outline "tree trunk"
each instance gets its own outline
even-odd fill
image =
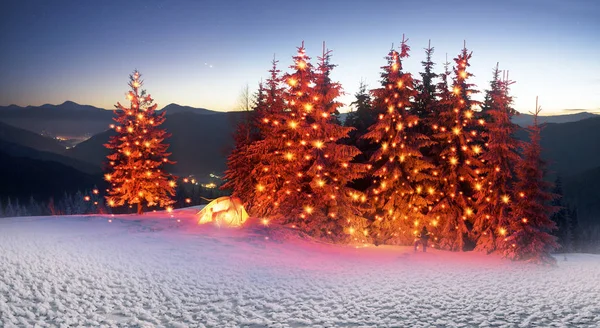
[[[141,203],[142,202],[138,203],[137,204],[137,213],[138,215],[142,215],[143,213],[143,207]]]

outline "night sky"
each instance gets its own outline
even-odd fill
[[[129,74],[136,68],[144,75],[146,89],[153,95],[160,107],[172,103],[219,110],[232,110],[245,83],[255,90],[261,78],[266,79],[274,53],[280,61],[280,67],[287,70],[298,47],[304,39],[308,55],[315,59],[320,53],[323,40],[333,52],[332,63],[340,65],[333,71],[333,78],[341,82],[348,95],[341,100],[350,103],[362,78],[373,88],[378,86],[380,69],[392,44],[398,45],[404,32],[413,51],[404,66],[407,71],[417,75],[429,38],[435,48],[436,71],[440,72],[447,52],[449,60],[458,54],[465,40],[473,55],[471,70],[476,76],[473,80],[480,90],[487,88],[493,66],[500,61],[500,69],[509,69],[511,79],[516,81],[512,89],[516,109],[525,112],[532,110],[538,95],[545,114],[554,114],[570,109],[600,111],[600,0],[498,1],[355,1],[232,1],[161,1],[3,0],[0,5],[0,105],[26,105],[57,104],[69,100],[105,108],[125,99]]]

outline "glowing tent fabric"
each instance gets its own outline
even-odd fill
[[[215,199],[205,206],[202,210],[197,213],[199,217],[198,224],[203,224],[213,222],[219,226],[239,227],[248,219],[248,215],[244,208],[240,198],[226,196]]]

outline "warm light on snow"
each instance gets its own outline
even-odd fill
[[[197,226],[195,220],[195,210],[178,210],[178,224],[160,212],[146,213],[144,221],[135,216],[116,216],[112,223],[102,216],[5,218],[0,221],[0,260],[10,265],[0,265],[0,327],[104,326],[109,327],[246,327],[504,327],[595,327],[600,320],[600,285],[594,283],[600,271],[600,255],[567,254],[568,261],[559,260],[557,268],[546,268],[503,260],[496,256],[473,252],[455,253],[428,248],[427,253],[408,247],[386,246],[375,247],[358,243],[347,246],[318,243],[297,234],[297,230],[262,224],[242,229],[224,229],[209,225]],[[353,235],[370,234],[362,229]]]

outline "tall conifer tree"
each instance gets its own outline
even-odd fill
[[[544,180],[545,163],[541,157],[540,134],[542,128],[537,121],[541,108],[537,105],[537,97],[533,125],[529,127],[529,142],[525,142],[523,146],[523,159],[516,168],[517,181],[515,185],[515,191],[517,195],[511,221],[506,229],[508,233],[506,240],[510,247],[504,252],[507,257],[516,260],[524,260],[539,263],[555,264],[555,260],[550,253],[557,248],[556,237],[550,233],[557,227],[550,217],[557,209],[550,204],[555,195],[550,192],[551,184]]]
[[[381,88],[374,90],[374,105],[380,113],[377,122],[369,128],[369,132],[364,137],[377,143],[379,147],[373,154],[370,161],[373,167],[374,183],[369,193],[370,201],[374,205],[371,211],[373,217],[372,232],[375,243],[396,243],[411,244],[414,239],[415,231],[419,231],[421,225],[426,224],[423,214],[427,211],[428,201],[428,192],[434,192],[432,181],[428,171],[432,166],[422,158],[421,148],[427,145],[428,138],[416,130],[420,120],[413,110],[413,98],[417,95],[411,74],[403,71],[402,59],[408,57],[409,48],[403,36],[399,54],[396,50],[391,50],[387,56],[388,64],[382,68]]]
[[[479,181],[478,169],[481,165],[477,157],[481,153],[482,149],[477,140],[478,136],[476,129],[477,120],[473,110],[479,103],[471,99],[471,95],[477,92],[467,80],[474,75],[467,71],[472,53],[464,47],[460,54],[454,59],[455,64],[451,90],[447,89],[448,85],[446,81],[448,74],[447,70],[442,76],[439,93],[440,98],[437,110],[432,117],[433,138],[438,143],[436,151],[438,165],[433,175],[438,176],[439,190],[437,201],[430,214],[437,222],[441,221],[441,232],[440,247],[451,250],[464,250],[468,241],[469,223],[475,213],[473,208],[474,202],[472,197]]]
[[[480,170],[484,180],[476,183],[475,188],[477,192],[477,212],[475,216],[473,231],[477,240],[476,249],[488,252],[506,249],[507,245],[504,241],[506,232],[500,227],[506,227],[510,219],[511,202],[514,198],[513,186],[514,184],[515,168],[521,159],[518,153],[519,144],[515,136],[518,126],[512,122],[512,116],[515,111],[512,107],[512,98],[509,94],[509,86],[513,83],[504,77],[500,79],[498,65],[493,71],[493,78],[490,84],[490,90],[486,92],[485,117],[480,118],[485,123],[482,135],[486,141],[485,150],[481,157],[484,164]]]
[[[169,146],[165,141],[170,135],[160,127],[165,120],[165,111],[159,114],[155,112],[157,106],[151,96],[141,89],[143,84],[140,73],[136,69],[130,77],[129,85],[131,89],[127,94],[127,98],[130,102],[130,107],[125,107],[117,102],[114,121],[118,124],[110,126],[118,133],[104,146],[112,152],[107,157],[109,161],[108,171],[105,178],[110,184],[107,200],[110,207],[137,204],[137,213],[142,215],[144,206],[156,206],[165,207],[173,203],[172,197],[175,193],[175,178],[165,171],[163,167],[166,164],[174,164],[167,158],[171,155],[167,151]]]
[[[225,172],[224,177],[225,182],[221,188],[225,190],[231,190],[231,195],[241,199],[247,211],[252,207],[252,203],[255,183],[253,175],[251,174],[256,164],[256,157],[251,155],[251,145],[260,139],[258,116],[258,112],[265,101],[265,91],[261,82],[258,91],[252,104],[251,105],[247,89],[243,95],[245,106],[244,117],[237,125],[234,134],[234,147],[228,157],[227,164],[228,168]]]

